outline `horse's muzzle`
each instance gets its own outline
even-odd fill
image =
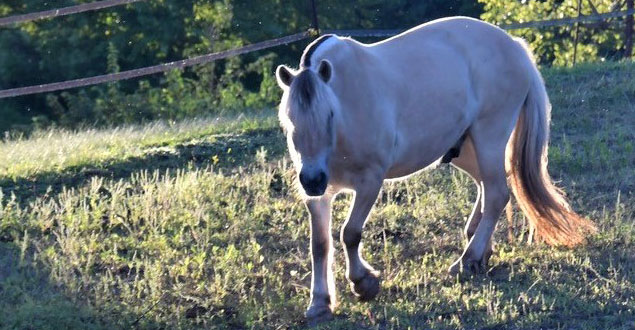
[[[303,172],[300,173],[299,178],[301,184],[307,195],[313,197],[319,196],[323,195],[326,189],[328,181],[328,177],[324,171],[319,171],[316,175],[310,176]]]

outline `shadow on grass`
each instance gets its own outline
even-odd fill
[[[35,267],[28,262],[20,259],[20,249],[10,243],[0,242],[0,329],[39,329],[62,328],[70,329],[91,328],[107,328],[96,315],[98,314],[89,308],[74,302],[61,294],[59,289],[49,281],[49,274],[45,267]]]
[[[205,168],[212,165],[215,169],[226,170],[248,165],[256,160],[257,153],[263,148],[266,152],[267,161],[281,157],[285,151],[284,139],[278,129],[261,129],[242,134],[226,134],[214,136],[204,140],[196,140],[168,146],[152,146],[145,148],[142,156],[131,157],[113,160],[102,163],[68,168],[61,172],[55,171],[44,172],[28,178],[20,178],[16,180],[5,178],[0,178],[0,186],[5,196],[16,195],[18,202],[27,202],[35,199],[47,193],[55,194],[61,191],[64,187],[68,189],[81,186],[88,182],[94,177],[101,177],[115,180],[129,177],[133,173],[139,171],[164,171],[170,169],[193,168]]]
[[[63,294],[64,288],[50,280],[51,275],[47,267],[37,262],[22,258],[18,244],[5,242],[0,242],[0,329],[104,329],[141,327],[156,329],[166,327],[145,318],[145,314],[131,313],[123,313],[116,315],[109,315],[95,306],[82,300],[82,297],[69,297]]]

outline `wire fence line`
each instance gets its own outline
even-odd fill
[[[118,6],[146,0],[102,0],[104,1],[99,1],[61,8],[37,12],[0,18],[0,26],[5,26],[20,23],[57,17],[91,11],[117,6]]]
[[[394,36],[405,31],[404,29],[375,29],[371,30],[355,29],[348,30],[323,30],[319,32],[326,34],[333,34],[342,36],[363,37],[389,37]]]
[[[498,25],[503,29],[510,30],[526,28],[535,28],[552,26],[571,25],[576,23],[600,21],[612,18],[616,18],[623,17],[635,14],[635,9],[630,9],[628,10],[608,13],[588,15],[582,15],[575,17],[547,20],[518,23]]]
[[[405,31],[396,29],[352,30],[327,30],[319,31],[316,25],[313,29],[279,38],[268,40],[229,50],[207,54],[187,59],[141,68],[114,73],[59,82],[0,90],[0,99],[55,91],[88,86],[140,77],[172,70],[210,62],[234,56],[287,44],[310,38],[323,33],[335,34],[344,36],[365,37],[390,37]],[[554,26],[570,25],[582,22],[602,21],[611,18],[623,17],[635,14],[634,8],[628,10],[601,14],[587,15],[580,15],[575,17],[499,25],[502,29],[511,30],[525,28],[536,28]],[[37,13],[9,17],[0,19],[0,27],[5,20],[11,21],[3,25],[43,18],[67,15],[84,11],[100,9],[145,0],[106,0],[86,4]],[[49,12],[48,16],[42,15]],[[63,10],[67,10],[60,14]]]
[[[557,19],[535,21],[519,23],[503,24],[497,25],[501,28],[507,30],[513,30],[525,28],[537,28],[555,26],[572,25],[577,23],[601,21],[611,18],[617,18],[624,17],[635,14],[635,9],[631,9],[629,10],[601,14],[587,15],[581,15],[577,17],[572,17]],[[390,37],[406,31],[403,29],[375,29],[371,30],[355,29],[349,30],[323,30],[322,33],[329,34],[336,34],[345,36],[362,37]]]

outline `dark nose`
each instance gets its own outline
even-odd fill
[[[300,182],[306,193],[310,196],[319,196],[325,193],[328,180],[326,173],[323,171],[319,171],[315,176],[310,176],[305,173],[302,170],[299,176]]]

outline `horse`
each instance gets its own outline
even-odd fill
[[[530,50],[525,42],[486,22],[466,17],[451,17],[425,23],[393,37],[367,45],[348,37],[323,35],[308,45],[302,55],[298,70],[281,64],[276,70],[276,79],[282,91],[278,115],[295,169],[303,200],[310,215],[310,248],[312,267],[310,303],[305,315],[311,322],[330,319],[336,304],[335,288],[332,268],[331,205],[334,196],[343,191],[352,192],[354,196],[348,218],[342,227],[340,238],[346,253],[346,276],[355,295],[362,301],[372,300],[380,290],[379,273],[360,256],[360,245],[364,224],[385,180],[401,179],[440,162],[448,163],[469,175],[477,185],[477,198],[464,230],[466,242],[463,252],[447,271],[453,275],[480,273],[486,270],[492,251],[492,235],[499,216],[510,200],[510,190],[539,239],[548,244],[571,247],[585,241],[585,237],[596,230],[594,223],[572,211],[561,190],[553,184],[547,170],[547,154],[551,107],[543,80]]]

